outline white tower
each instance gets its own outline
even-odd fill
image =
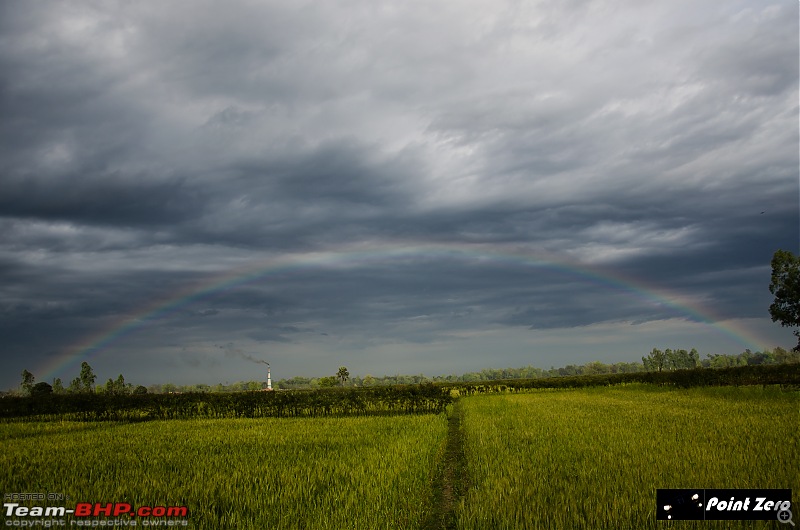
[[[272,390],[271,381],[271,370],[269,364],[268,365],[268,375],[267,386],[267,390]]]

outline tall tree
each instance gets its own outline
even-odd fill
[[[349,377],[349,372],[346,367],[342,366],[341,366],[337,372],[336,376],[340,381],[343,387],[345,383]]]
[[[663,365],[666,370],[670,370],[677,369],[678,356],[678,352],[677,350],[673,352],[673,349],[668,348],[663,351]]]
[[[89,392],[93,391],[93,387],[96,379],[96,376],[88,362],[84,361],[81,365],[80,379],[81,387],[84,392]]]
[[[123,375],[119,374],[118,378],[114,381],[114,389],[116,394],[128,394],[128,389],[125,382]]]
[[[24,394],[30,395],[34,384],[35,378],[32,373],[27,370],[23,370],[21,374],[22,378],[21,387]]]
[[[789,251],[777,250],[773,256],[771,264],[772,268],[771,282],[769,288],[770,292],[775,296],[775,300],[768,308],[773,322],[778,321],[785,327],[800,327],[800,258]],[[794,351],[800,351],[800,331],[795,330],[794,334],[798,339],[798,343],[795,347]]]
[[[689,354],[689,357],[691,365],[690,368],[695,368],[700,367],[700,359],[699,354],[696,348],[692,348],[692,349]]]
[[[53,393],[58,394],[63,394],[65,391],[63,385],[63,384],[60,378],[54,378],[52,387]]]

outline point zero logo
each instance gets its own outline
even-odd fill
[[[657,519],[662,520],[775,520],[791,522],[792,489],[701,489],[657,489]]]

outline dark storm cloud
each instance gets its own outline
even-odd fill
[[[197,215],[197,204],[192,204],[192,193],[180,182],[163,182],[147,183],[132,176],[126,183],[113,174],[89,179],[79,175],[69,175],[62,179],[43,182],[31,177],[4,183],[9,191],[0,198],[0,209],[10,217],[58,221],[67,221],[84,224],[136,226],[160,225],[177,222],[190,215]]]
[[[280,359],[298,373],[334,352],[375,351],[372,372],[388,370],[405,345],[438,348],[442,363],[459,363],[470,338],[524,329],[532,339],[562,329],[590,344],[593,325],[619,326],[620,334],[676,319],[694,324],[694,315],[638,291],[644,285],[697,303],[723,318],[767,319],[769,259],[776,248],[798,249],[798,6],[794,3],[762,3],[485,2],[418,4],[355,1],[343,6],[281,2],[132,4],[75,2],[3,4],[0,8],[0,305],[5,350],[21,372],[23,359],[40,359],[164,304],[257,266],[277,262],[285,265],[250,281],[209,292],[148,321],[103,353],[110,367],[129,362],[132,371],[157,360],[197,369],[220,370],[215,381],[234,377],[236,363],[214,344]],[[392,258],[379,248],[421,248],[417,254]],[[604,272],[631,285],[603,282]],[[525,340],[508,346],[528,350]]]

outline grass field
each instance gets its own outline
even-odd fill
[[[800,394],[771,387],[734,387],[670,390],[637,384],[576,390],[541,390],[526,394],[501,394],[460,398],[450,414],[335,418],[179,420],[134,423],[20,422],[0,423],[0,478],[3,492],[63,492],[72,498],[64,504],[122,502],[141,505],[188,506],[191,528],[426,529],[448,527],[465,529],[564,528],[731,528],[730,522],[656,522],[655,513],[656,488],[791,488],[800,492],[800,450],[797,430],[800,425]],[[777,522],[754,522],[740,527],[774,528]]]
[[[774,527],[778,522],[658,522],[655,518],[656,488],[793,488],[795,497],[800,489],[800,453],[797,430],[800,425],[800,401],[797,394],[762,387],[667,390],[634,385],[626,387],[563,391],[541,391],[530,394],[475,397],[463,400],[465,452],[471,487],[458,509],[458,527],[466,529],[505,528],[595,528],[636,529],[665,527],[686,528]]]
[[[66,506],[74,506],[74,502],[126,502],[135,505],[188,505],[190,527],[213,529],[318,528],[322,529],[363,528],[418,528],[431,509],[431,485],[448,427],[443,415],[332,419],[178,420],[128,424],[44,423],[0,425],[2,484],[4,492],[63,492],[72,498]]]

